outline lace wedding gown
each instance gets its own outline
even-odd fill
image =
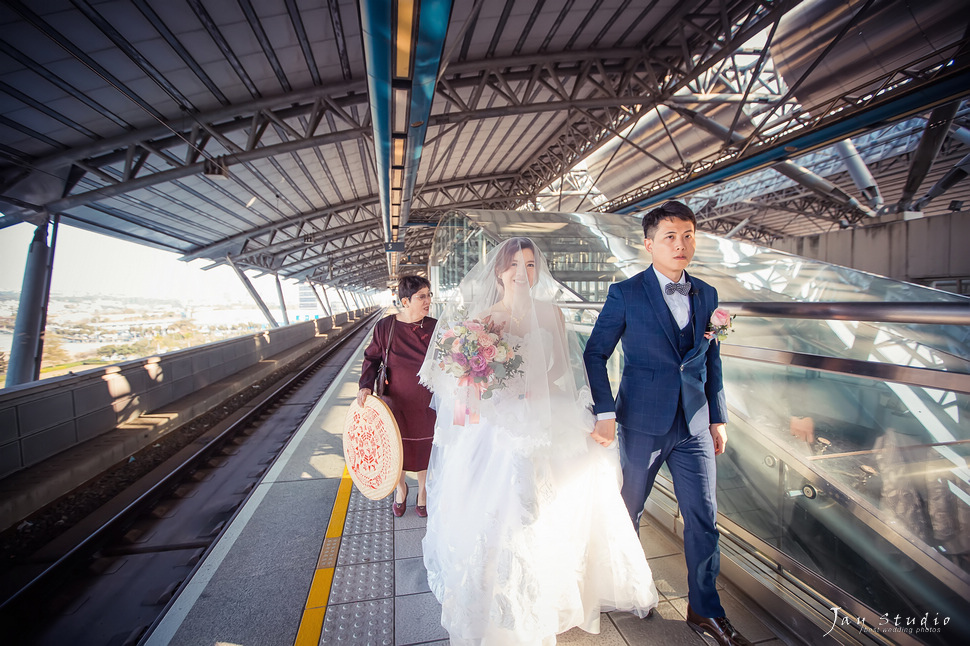
[[[557,634],[577,626],[590,633],[599,633],[600,611],[627,610],[644,617],[659,599],[645,556],[619,493],[620,469],[617,449],[599,446],[588,436],[594,422],[584,402],[552,390],[548,401],[537,407],[521,380],[510,379],[504,388],[481,402],[480,424],[454,425],[449,412],[439,409],[428,479],[429,520],[423,546],[430,587],[442,606],[442,625],[448,630],[452,644],[496,645],[555,644]],[[523,347],[537,340],[521,339]]]

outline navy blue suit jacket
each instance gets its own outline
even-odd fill
[[[645,271],[610,286],[607,299],[586,345],[584,359],[594,403],[594,413],[615,412],[618,423],[626,430],[660,436],[671,430],[680,400],[692,435],[708,432],[710,424],[727,422],[727,414],[718,344],[703,338],[706,327],[717,304],[717,290],[701,280],[687,276],[692,286],[690,295],[694,326],[694,347],[684,358],[679,355],[677,333],[655,273],[652,266]],[[605,363],[621,340],[624,354],[624,364],[618,395],[614,401]]]

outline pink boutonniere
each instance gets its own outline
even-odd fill
[[[726,339],[731,325],[731,321],[733,317],[727,309],[721,308],[716,308],[712,314],[709,322],[706,328],[705,338],[719,342]]]

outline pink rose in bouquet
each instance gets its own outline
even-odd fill
[[[497,350],[493,343],[492,345],[488,345],[480,347],[479,353],[487,362],[491,362],[496,359],[497,354]]]

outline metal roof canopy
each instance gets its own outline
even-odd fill
[[[5,227],[22,220],[40,224],[57,213],[60,222],[196,258],[296,279],[357,288],[383,288],[397,265],[387,262],[390,219],[381,186],[388,169],[377,152],[391,144],[376,125],[365,50],[375,45],[363,31],[358,2],[293,0],[46,2],[41,5],[11,0],[0,6],[0,193]],[[964,97],[969,13],[953,2],[930,1],[903,20],[895,3],[854,1],[656,0],[649,3],[556,0],[545,2],[454,0],[428,115],[417,146],[399,222],[409,269],[427,260],[431,225],[452,208],[509,209],[558,202],[562,210],[635,210],[670,195],[682,195],[802,152],[784,150],[796,136],[810,141],[815,130],[853,136]],[[865,218],[819,191],[797,185],[743,202],[707,203],[703,227],[757,240],[834,228]],[[969,143],[954,135],[930,152],[902,151],[908,186],[938,180],[967,153]],[[739,137],[722,138],[685,122],[677,106],[705,115]],[[899,163],[879,162],[871,170],[893,174],[885,204],[900,203]],[[849,121],[873,106],[896,105],[865,124]],[[845,194],[860,195],[845,171],[830,178]],[[953,111],[948,128],[967,127],[966,111]],[[953,187],[950,199],[970,199],[967,183]],[[391,9],[376,18],[380,30],[393,27]],[[945,199],[924,208],[946,210]],[[899,31],[907,38],[878,39]],[[583,161],[586,175],[572,175]],[[896,97],[916,97],[904,105]]]

